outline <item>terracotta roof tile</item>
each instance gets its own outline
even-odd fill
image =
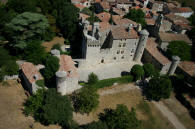
[[[75,6],[76,7],[80,9],[81,10],[86,7],[87,6],[85,6],[81,4],[74,4]]]
[[[73,77],[78,77],[77,69],[74,64],[75,64],[71,57],[72,56],[65,55],[61,55],[60,58],[60,66],[59,71],[65,71],[66,72],[68,77],[75,78]]]
[[[35,81],[35,76],[39,77],[38,78],[37,80],[39,80],[43,79],[42,75],[40,73],[34,64],[33,64],[29,62],[26,62],[22,64],[21,67],[22,71],[26,77],[28,79],[30,83],[34,83],[36,80]]]
[[[129,19],[125,18],[124,19],[116,20],[113,22],[117,25],[124,25],[128,26],[130,24],[134,24],[132,25],[137,26],[137,23]]]
[[[184,13],[193,12],[193,10],[191,8],[187,7],[181,7],[179,8],[170,8],[170,11],[173,13]]]
[[[188,36],[184,34],[180,34],[168,33],[159,33],[159,35],[160,39],[164,42],[179,41],[185,41],[187,43],[191,44],[192,42],[188,37]]]
[[[130,34],[128,31],[126,27],[122,26],[114,26],[111,28],[111,32],[114,39],[135,39],[139,38],[139,37],[136,31],[132,28]]]
[[[100,31],[102,31],[110,29],[111,26],[110,25],[108,22],[102,22],[98,23],[100,24]]]
[[[180,61],[179,67],[191,76],[195,76],[195,62],[189,61],[182,61],[181,63]]]
[[[155,19],[149,18],[145,18],[145,20],[148,26],[149,25],[154,25],[155,23]]]
[[[154,58],[161,64],[164,64],[162,65],[167,64],[171,62],[167,59],[169,58],[167,58],[159,51],[157,47],[157,43],[156,43],[154,38],[148,38],[148,40],[146,44],[146,48],[147,52],[149,52],[153,57]]]
[[[113,8],[113,12],[114,12],[119,15],[122,16],[126,15],[125,14],[125,12],[120,9],[116,8]]]
[[[106,12],[103,12],[96,15],[102,22],[108,22],[110,18],[110,14]]]
[[[104,1],[99,3],[101,4],[99,5],[101,5],[103,9],[110,9],[110,6],[108,2]]]

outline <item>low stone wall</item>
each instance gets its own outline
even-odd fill
[[[11,80],[18,79],[20,77],[18,75],[14,75],[10,76],[9,75],[5,75],[3,80],[6,81],[7,80]]]

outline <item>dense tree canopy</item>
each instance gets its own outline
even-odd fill
[[[151,77],[155,75],[156,75],[156,71],[154,65],[150,64],[151,63],[147,63],[143,65],[144,73],[145,73],[145,77]]]
[[[130,9],[129,11],[124,17],[134,21],[141,24],[143,26],[147,25],[146,24],[145,19],[144,18],[145,14],[141,9],[135,10],[137,9]]]
[[[99,99],[99,95],[97,93],[96,89],[95,89],[91,87],[87,86],[87,87],[82,88],[80,92],[74,95],[73,99],[74,101],[74,107],[76,111],[83,113],[89,113],[98,106],[99,102],[98,97]]]
[[[171,58],[171,57],[176,55],[180,57],[182,61],[183,60],[191,60],[191,46],[189,46],[186,42],[182,41],[173,41],[171,42],[170,42],[167,48],[167,52],[166,52],[169,58]]]
[[[117,107],[114,111],[114,109],[105,109],[105,113],[104,114],[100,114],[100,120],[104,122],[106,122],[107,125],[109,129],[135,129],[139,128],[141,123],[139,123],[141,122],[137,119],[135,110],[133,107],[131,111],[127,110],[129,109],[124,105],[117,105]]]
[[[142,76],[143,78],[144,74],[144,70],[142,66],[140,65],[134,65],[131,70],[131,74],[135,77],[134,78],[135,81],[141,79]]]
[[[153,100],[158,101],[162,98],[166,99],[169,98],[172,90],[172,85],[171,80],[167,77],[153,77],[149,82],[149,84],[147,88],[148,97]]]
[[[35,39],[42,39],[42,35],[44,35],[47,30],[49,26],[48,21],[44,15],[39,14],[35,13],[26,12],[21,14],[20,14],[16,16],[16,17],[12,19],[10,23],[6,24],[7,32],[8,36],[10,36],[10,41],[14,47],[17,47],[23,49],[27,46],[27,42],[32,40]]]
[[[35,64],[41,64],[43,60],[46,56],[47,55],[44,47],[42,46],[40,41],[30,41],[32,42],[28,43],[27,47],[24,53],[24,57],[26,60]]]
[[[93,122],[88,124],[81,127],[81,129],[108,129],[108,128],[105,122],[99,121],[97,122]]]
[[[71,105],[71,103],[67,96],[61,96],[58,92],[57,94],[56,89],[48,89],[45,95],[44,103],[46,103],[43,106],[43,110],[42,114],[45,124],[57,124],[64,126],[69,126],[69,125],[72,121],[73,114],[72,113],[73,109]]]

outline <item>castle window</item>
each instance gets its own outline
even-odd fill
[[[121,59],[124,59],[124,56],[122,56]]]
[[[125,51],[121,51],[121,54],[125,53],[123,52]]]
[[[114,57],[114,60],[116,60],[116,57]]]
[[[120,50],[117,50],[117,54],[121,53],[120,52]]]
[[[119,44],[118,47],[121,47],[121,44]]]
[[[124,48],[126,45],[126,43],[124,43],[123,46]]]

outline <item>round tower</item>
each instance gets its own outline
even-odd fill
[[[60,93],[62,94],[60,95],[65,95],[66,93],[66,81],[67,73],[64,71],[57,71],[56,74],[56,80],[57,92]]]
[[[52,49],[54,50],[51,50],[51,53],[52,55],[57,57],[60,58],[60,51],[56,49]]]
[[[172,62],[168,72],[169,75],[173,75],[174,74],[177,67],[180,61],[180,57],[176,56],[172,56]]]
[[[144,51],[148,37],[149,33],[145,30],[142,30],[140,33],[140,37],[139,42],[137,47],[136,52],[134,56],[134,59],[132,60],[139,62],[140,61]]]

